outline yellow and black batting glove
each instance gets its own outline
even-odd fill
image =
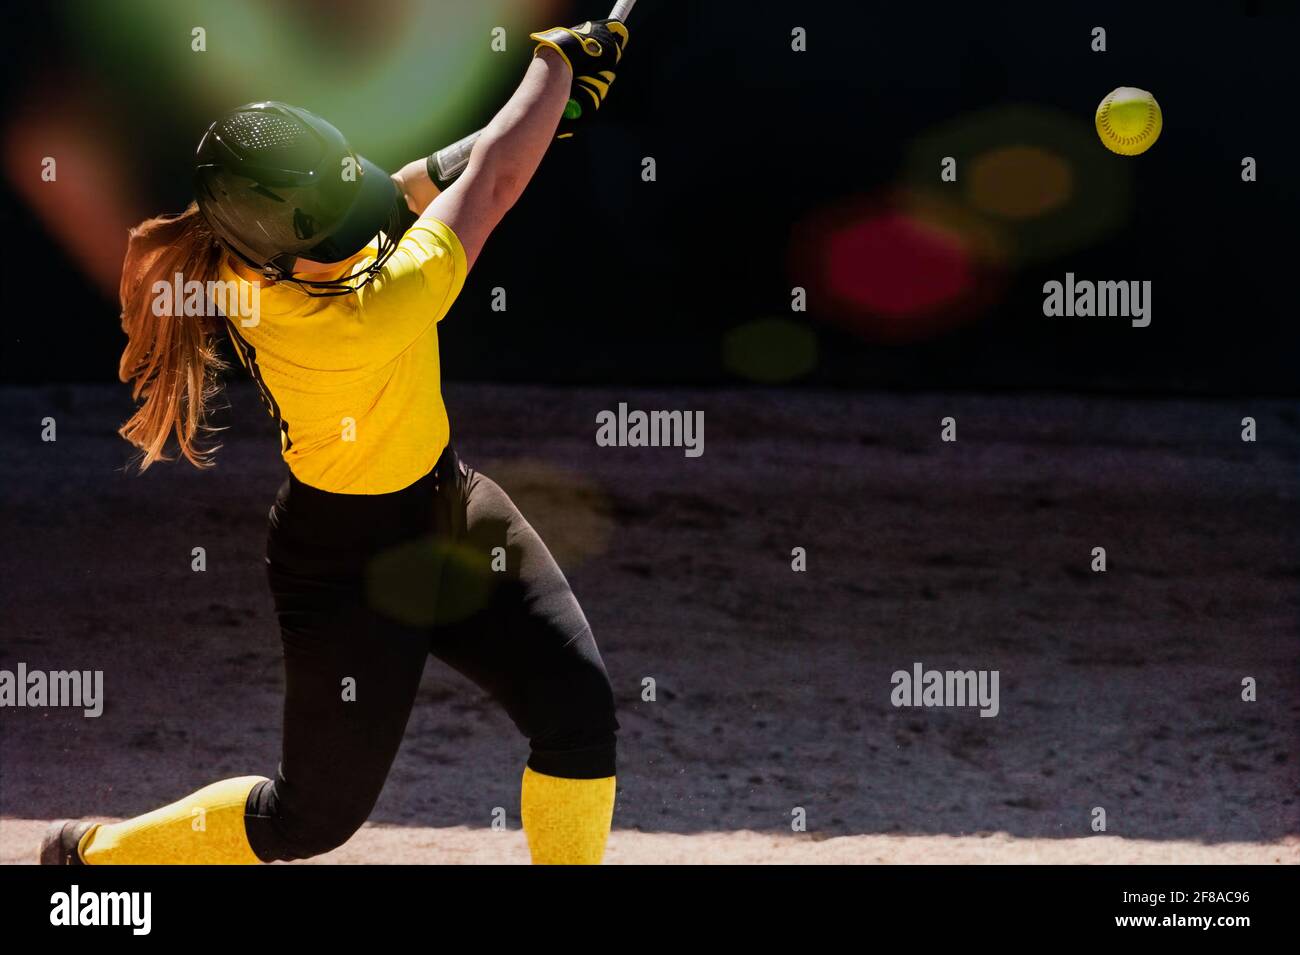
[[[531,34],[530,38],[538,42],[538,50],[544,47],[555,50],[571,68],[573,76],[571,96],[565,108],[557,135],[561,139],[571,137],[577,126],[590,121],[602,104],[615,78],[618,65],[628,41],[629,33],[625,25],[615,18],[587,22],[572,28],[559,27]]]

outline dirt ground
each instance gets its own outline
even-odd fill
[[[564,566],[598,637],[620,703],[620,775],[609,863],[1300,862],[1300,408],[1293,402],[709,391],[559,390],[451,384],[446,393],[460,452],[510,492]],[[275,772],[282,682],[278,638],[262,568],[266,511],[283,473],[273,429],[249,388],[237,385],[217,469],[202,474],[176,464],[133,477],[115,428],[128,414],[124,388],[0,389],[4,529],[1,668],[104,670],[107,705],[97,720],[64,709],[5,709],[0,720],[0,863],[31,862],[42,821],[63,816],[127,817],[227,776]],[[432,660],[402,750],[369,826],[322,862],[526,862],[516,800],[526,744],[482,692]],[[704,410],[705,455],[694,460],[671,448],[596,448],[595,415],[623,401],[633,408]],[[890,675],[917,662],[934,669],[997,669],[1001,712],[892,707]],[[957,418],[958,442],[939,442],[940,418]],[[1260,440],[1243,444],[1240,420],[1256,417]],[[791,548],[807,548],[807,573],[791,571]],[[207,548],[207,572],[189,569],[193,547]],[[1107,548],[1107,573],[1088,569],[1096,546]],[[57,442],[40,441],[43,418],[57,420]],[[808,832],[790,832],[794,809],[806,811]],[[1257,701],[1241,700],[1243,678],[1257,681]],[[1095,807],[1106,810],[1106,833],[1090,829]],[[508,832],[489,829],[496,808],[504,809]],[[644,679],[655,679],[656,700],[641,699]]]

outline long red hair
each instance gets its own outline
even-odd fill
[[[219,389],[217,374],[225,367],[216,350],[221,317],[186,315],[185,309],[168,307],[163,315],[154,315],[155,283],[172,284],[176,275],[203,283],[216,280],[223,251],[194,202],[183,213],[152,217],[131,230],[120,283],[121,324],[129,339],[119,362],[119,379],[133,384],[132,395],[140,406],[118,432],[141,451],[139,466],[141,472],[158,460],[167,460],[168,441],[174,433],[180,454],[198,468],[210,467],[216,447],[201,449],[197,442],[208,429],[206,417],[209,402]]]

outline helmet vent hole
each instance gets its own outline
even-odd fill
[[[246,149],[294,148],[309,140],[308,135],[300,125],[273,114],[238,113],[227,118],[222,129],[222,138],[235,143]]]

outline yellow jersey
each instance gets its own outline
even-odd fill
[[[290,283],[256,284],[255,306],[245,314],[227,316],[227,325],[240,360],[248,368],[281,432],[282,454],[292,473],[304,484],[334,493],[369,495],[400,491],[431,471],[451,437],[449,423],[441,392],[437,326],[463,287],[467,269],[464,251],[453,231],[440,221],[422,217],[406,232],[376,278],[354,293],[331,297],[311,296]],[[220,281],[249,284],[223,259]],[[351,273],[378,254],[373,243],[347,269]]]

